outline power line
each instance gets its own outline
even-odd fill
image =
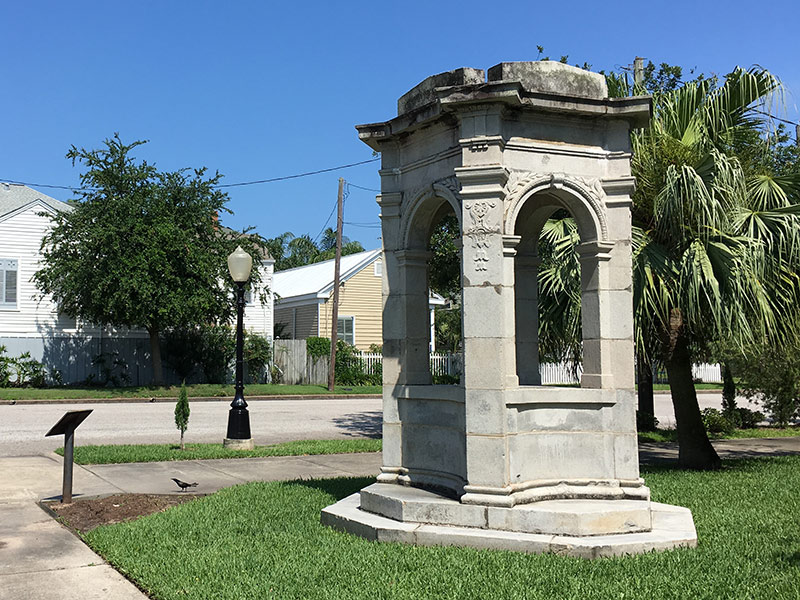
[[[322,228],[318,234],[313,240],[315,244],[325,230],[334,212],[336,211],[337,207],[338,199],[334,204],[332,209]]]
[[[800,123],[784,119],[773,115],[768,112],[753,108],[753,113],[754,112],[770,117],[771,119],[795,126],[800,125]]]
[[[363,223],[349,222],[345,221],[344,224],[355,227],[368,228],[373,228],[380,229],[381,225],[378,223]]]
[[[309,172],[286,176],[278,177],[268,179],[228,184],[223,184],[215,186],[217,188],[223,188],[236,187],[268,183],[287,180],[309,176],[339,170],[370,163],[380,160],[380,157],[376,157],[367,160]]]
[[[365,187],[354,184],[350,182],[346,182],[349,187],[353,187],[361,190],[373,192],[380,193],[381,190],[372,188]]]
[[[0,179],[0,182],[5,183],[45,188],[61,189],[75,191],[82,191],[94,189],[95,188],[79,188],[67,186],[56,185],[35,183],[25,182],[7,179]]]
[[[289,180],[335,171],[349,168],[378,161],[381,157],[377,157],[366,160],[313,171],[259,180],[227,184],[220,184],[213,187],[218,189],[254,185]],[[36,183],[0,178],[0,182],[27,186],[44,188],[61,189],[73,191],[93,191],[99,189],[91,187],[78,187],[49,184]],[[362,187],[356,185],[350,184],[354,187],[371,191],[380,191]]]

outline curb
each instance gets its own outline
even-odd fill
[[[139,403],[176,402],[178,397],[112,397],[110,398],[88,398],[50,399],[10,399],[0,400],[0,405],[25,405],[48,404],[95,404],[118,403]],[[269,395],[247,396],[246,401],[313,400],[327,400],[380,399],[381,395],[369,394],[327,394],[311,395],[287,394],[285,395]],[[229,402],[233,401],[233,396],[218,396],[214,397],[190,397],[189,402],[205,402],[224,401]],[[720,394],[722,390],[696,390],[697,395],[714,394]],[[663,395],[670,396],[670,391],[654,391],[655,396]]]
[[[177,397],[155,397],[151,398],[143,397],[114,397],[110,398],[88,398],[82,399],[78,398],[60,399],[12,399],[0,401],[0,405],[26,405],[49,404],[97,404],[120,403],[148,403],[169,402],[173,403],[177,401]],[[340,394],[318,395],[288,395],[281,395],[247,396],[246,401],[314,400],[325,400],[380,399],[381,396],[370,394]],[[233,401],[233,396],[217,397],[189,397],[189,402],[229,402]]]

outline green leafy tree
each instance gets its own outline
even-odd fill
[[[227,321],[232,313],[232,283],[227,273],[226,257],[238,244],[257,257],[264,246],[257,236],[239,234],[219,226],[215,218],[226,211],[227,196],[216,188],[221,175],[207,176],[204,169],[161,172],[145,161],[137,161],[130,152],[145,142],[124,143],[116,136],[106,140],[103,148],[94,150],[71,148],[66,157],[86,167],[81,176],[82,187],[71,211],[54,214],[51,231],[43,238],[41,268],[34,277],[42,294],[51,294],[62,313],[97,324],[146,329],[149,334],[155,384],[163,383],[159,335],[168,328]],[[261,275],[259,269],[254,269],[251,282],[259,282]]]
[[[770,414],[773,420],[778,426],[785,427],[800,413],[800,344],[796,340],[748,348],[744,355],[738,357],[735,361],[737,374],[740,378],[740,385],[745,396],[751,399],[757,399]]]
[[[428,248],[432,254],[430,261],[429,285],[431,290],[454,303],[460,303],[461,289],[461,259],[457,244],[461,237],[461,233],[458,218],[453,214],[447,214],[434,227],[428,244]]]
[[[190,414],[190,410],[185,381],[181,385],[179,396],[176,404],[174,413],[175,423],[180,432],[180,447],[181,451],[185,450],[184,439],[184,435],[188,427],[188,423]]]

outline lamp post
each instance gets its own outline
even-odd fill
[[[237,287],[236,292],[237,319],[236,340],[235,394],[229,413],[226,438],[224,440],[224,447],[232,449],[253,449],[254,446],[250,431],[249,414],[243,391],[243,315],[245,302],[244,297],[244,287],[251,274],[252,264],[252,257],[238,246],[235,251],[229,255],[227,260],[230,274]]]

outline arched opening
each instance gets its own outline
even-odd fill
[[[518,239],[514,261],[515,299],[515,333],[517,374],[520,385],[564,384],[579,380],[584,387],[596,387],[597,382],[580,377],[587,354],[594,360],[598,351],[596,326],[585,327],[588,319],[595,323],[598,318],[597,279],[597,253],[592,251],[598,245],[592,242],[598,238],[597,223],[585,201],[562,189],[549,188],[531,194],[524,200],[514,222],[514,232]]]
[[[445,198],[433,192],[414,201],[409,210],[409,218],[404,222],[403,233],[404,250],[399,251],[398,262],[404,295],[405,352],[401,362],[401,369],[407,374],[406,383],[425,385],[443,383],[458,383],[458,373],[454,371],[457,361],[437,360],[435,368],[431,366],[430,352],[439,346],[446,352],[458,348],[461,340],[461,227],[455,199]],[[436,311],[444,321],[442,328],[436,329]]]

